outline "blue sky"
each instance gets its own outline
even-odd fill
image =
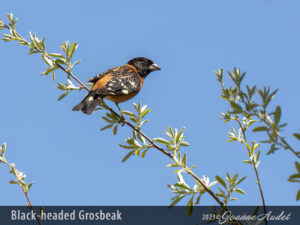
[[[2,1],[0,11],[1,19],[9,11],[21,19],[16,29],[25,36],[29,31],[37,33],[39,37],[46,37],[46,45],[49,52],[60,52],[59,44],[67,40],[78,42],[79,48],[74,57],[83,60],[73,71],[83,81],[111,67],[123,64],[135,56],[145,56],[154,60],[163,70],[152,74],[146,79],[142,92],[129,102],[121,104],[123,110],[132,110],[132,103],[141,101],[153,110],[148,117],[150,121],[143,129],[151,137],[163,136],[162,131],[169,126],[180,128],[186,126],[186,140],[192,144],[186,149],[189,165],[196,165],[195,172],[200,176],[205,175],[214,180],[215,174],[224,177],[227,172],[248,177],[240,186],[247,195],[235,195],[240,199],[231,205],[252,205],[261,203],[252,167],[241,162],[248,157],[242,145],[227,143],[227,133],[233,124],[224,124],[219,118],[221,113],[228,109],[227,103],[220,98],[220,88],[212,72],[220,67],[230,71],[235,66],[247,72],[245,83],[261,87],[268,85],[279,90],[271,107],[281,104],[283,111],[283,121],[290,122],[284,134],[293,146],[299,148],[300,144],[290,136],[299,129],[299,54],[300,50],[299,1],[293,0],[287,1],[265,0],[241,1],[236,0],[220,1],[215,0],[165,1],[118,0],[108,1],[62,1],[54,0],[46,5],[37,0],[19,1]],[[110,131],[100,132],[99,129],[105,125],[101,111],[89,116],[70,110],[83,98],[84,92],[70,94],[62,102],[56,102],[60,92],[50,77],[43,77],[39,75],[46,68],[39,55],[27,56],[27,49],[16,44],[0,42],[1,82],[0,97],[2,108],[0,114],[0,140],[7,143],[7,159],[12,162],[34,182],[30,194],[33,204],[40,205],[168,205],[173,195],[166,185],[176,182],[176,174],[166,167],[170,160],[153,148],[144,159],[132,158],[125,163],[120,162],[127,151],[118,146],[128,136],[130,129],[122,127],[116,137]],[[271,156],[265,156],[269,146],[262,146],[262,163],[259,168],[266,203],[270,205],[298,205],[295,199],[297,184],[287,182],[288,176],[295,172],[293,154],[282,150]],[[0,165],[1,205],[25,205],[25,198],[19,188],[7,183],[12,178],[5,166]],[[201,201],[201,205],[211,205],[216,203],[206,194]],[[56,76],[59,81],[65,82],[65,74],[59,72]]]

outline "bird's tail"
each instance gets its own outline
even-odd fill
[[[76,111],[82,110],[81,111],[84,113],[89,115],[93,113],[97,106],[101,101],[101,96],[97,95],[94,91],[90,91],[84,99],[77,105],[71,110]]]

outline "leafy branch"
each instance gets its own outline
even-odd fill
[[[9,168],[9,173],[11,173],[14,175],[15,179],[16,180],[12,180],[8,183],[12,184],[16,184],[21,187],[22,190],[25,196],[28,203],[28,208],[30,208],[34,213],[34,215],[38,223],[41,225],[41,221],[40,217],[35,211],[33,207],[30,199],[28,194],[33,182],[30,182],[28,185],[25,180],[26,179],[26,175],[22,172],[17,169],[16,170],[16,166],[14,163],[10,163],[6,160],[5,156],[6,150],[6,143],[3,143],[2,147],[0,149],[0,163],[2,163],[8,166]]]
[[[145,106],[135,105],[134,106],[138,114],[136,115],[130,112],[123,111],[122,113],[129,116],[132,123],[124,119],[102,100],[99,109],[104,109],[108,111],[103,118],[108,124],[101,129],[103,130],[113,128],[113,133],[116,134],[118,129],[118,124],[124,124],[131,128],[133,131],[131,138],[126,139],[126,145],[119,145],[122,147],[130,150],[122,161],[126,161],[131,155],[140,155],[144,157],[149,148],[154,148],[173,160],[177,167],[181,167],[181,172],[185,172],[194,178],[198,186],[197,190],[203,194],[206,192],[221,206],[225,207],[225,211],[229,211],[223,202],[211,191],[206,179],[200,179],[186,164],[186,155],[181,156],[179,151],[181,146],[186,146],[189,144],[184,141],[183,130],[178,133],[176,129],[172,132],[169,128],[169,133],[166,133],[170,140],[165,142],[162,138],[150,139],[140,128],[148,121],[143,119],[150,110]],[[79,90],[84,89],[89,91],[88,84],[85,84],[78,79],[71,71],[80,61],[78,60],[72,64],[72,57],[78,46],[76,43],[70,44],[68,41],[61,45],[64,55],[57,53],[46,53],[45,38],[39,39],[36,34],[33,35],[29,32],[30,41],[28,41],[16,31],[16,25],[17,19],[14,19],[12,14],[8,14],[9,25],[7,25],[0,19],[0,29],[8,29],[10,33],[4,35],[3,41],[16,41],[21,45],[29,46],[29,54],[33,54],[40,53],[48,68],[40,75],[47,75],[51,73],[54,80],[55,78],[55,72],[58,68],[67,74],[67,81],[66,85],[57,82],[58,88],[65,91],[60,97],[59,100],[60,100],[74,90]],[[71,81],[72,77],[79,85],[77,88]],[[157,143],[165,145],[165,148],[160,147]]]
[[[265,132],[269,138],[261,143],[267,143],[271,144],[271,147],[267,154],[275,153],[274,152],[279,149],[282,148],[291,152],[300,160],[300,152],[295,150],[286,140],[280,133],[287,123],[280,123],[282,112],[280,105],[276,107],[275,111],[267,113],[267,110],[270,103],[278,91],[278,89],[271,92],[270,87],[265,87],[262,89],[257,89],[256,86],[250,87],[246,84],[247,93],[241,89],[241,84],[246,74],[247,73],[240,74],[240,70],[234,67],[233,73],[228,72],[229,75],[236,87],[224,88],[223,79],[223,71],[222,69],[215,73],[224,90],[222,97],[223,98],[229,101],[231,105],[234,109],[234,113],[243,115],[247,117],[248,116],[256,117],[263,124],[263,126],[254,127],[253,132]],[[256,92],[260,96],[261,102],[256,102],[254,98]],[[294,134],[294,135],[300,141],[300,135]]]
[[[256,126],[252,131],[255,132],[265,132],[269,138],[260,142],[270,144],[270,149],[267,154],[270,154],[281,148],[288,150],[294,154],[299,160],[300,156],[298,151],[297,153],[280,134],[280,132],[288,123],[280,123],[282,112],[280,105],[276,107],[275,111],[268,113],[267,111],[268,107],[278,90],[273,91],[271,92],[270,87],[265,87],[262,89],[257,89],[256,86],[250,87],[246,85],[246,91],[242,91],[241,84],[246,74],[246,73],[240,73],[240,69],[234,68],[233,72],[227,72],[234,84],[235,85],[228,88],[224,88],[223,75],[223,70],[221,69],[215,72],[218,81],[221,85],[222,91],[222,98],[229,102],[231,109],[227,113],[223,113],[221,119],[223,119],[225,123],[229,121],[236,121],[239,126],[238,134],[234,129],[229,133],[230,141],[238,141],[246,146],[250,160],[244,160],[244,162],[252,165],[255,171],[257,182],[260,191],[263,204],[264,206],[264,201],[263,194],[257,170],[258,165],[260,164],[259,157],[261,152],[260,150],[255,154],[255,150],[259,147],[259,143],[252,142],[251,144],[247,143],[246,132],[252,124],[254,124],[259,120],[263,125]],[[254,97],[256,93],[257,93],[261,101],[257,102]],[[295,137],[300,140],[300,135],[294,134]],[[243,117],[241,121],[240,116]]]
[[[297,173],[291,175],[288,180],[290,182],[296,183],[300,183],[300,164],[297,162],[295,162],[295,166],[297,171]],[[299,189],[296,196],[296,200],[299,200],[300,198],[300,191]]]

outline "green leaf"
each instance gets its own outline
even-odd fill
[[[144,158],[148,150],[149,149],[147,149],[143,151],[141,155],[141,158]]]
[[[66,65],[66,60],[64,59],[57,58],[59,59],[55,59],[55,63],[59,64],[63,64]]]
[[[148,109],[144,111],[143,112],[141,116],[141,118],[143,118],[151,111],[148,107]]]
[[[192,215],[193,211],[193,199],[194,195],[192,195],[192,196],[188,202],[187,207],[187,215],[190,216]]]
[[[223,193],[216,193],[216,196],[220,197],[225,198],[225,194]]]
[[[243,190],[239,188],[235,188],[234,191],[240,194],[246,194]]]
[[[199,194],[196,200],[195,204],[199,204],[200,203],[201,195],[202,194]]]
[[[59,102],[61,100],[68,95],[71,91],[72,90],[68,90],[62,94],[58,99]]]
[[[252,164],[252,161],[248,160],[242,160],[242,162],[249,164],[253,165]]]
[[[172,139],[174,138],[174,133],[171,127],[169,125],[168,129]]]
[[[238,113],[242,112],[243,111],[242,107],[238,104],[232,101],[231,100],[230,104],[234,111]]]
[[[12,180],[8,182],[11,184],[17,184],[19,183],[13,180]]]
[[[179,143],[179,140],[182,139],[183,135],[183,130],[184,132],[185,128],[181,128],[183,129],[180,131],[176,137],[175,142],[178,143]]]
[[[30,184],[29,182],[28,189],[29,191],[33,183],[32,181]]]
[[[103,116],[102,119],[106,121],[108,123],[114,123],[112,124],[116,123],[114,121],[107,118],[108,117]]]
[[[51,74],[53,80],[55,81],[55,74],[53,70]]]
[[[300,183],[300,180],[290,179],[288,179],[289,182]]]
[[[165,145],[169,145],[169,142],[166,140],[162,138],[154,138],[153,140],[158,143],[164,144]]]
[[[136,149],[136,147],[132,146],[128,146],[120,144],[119,145],[119,146],[125,149]],[[113,126],[113,124],[110,125]],[[108,126],[110,126],[109,124]]]
[[[170,163],[172,164],[168,164],[167,167],[178,167],[180,166],[176,163]]]
[[[300,198],[300,190],[298,190],[296,198],[297,202]]]
[[[176,198],[175,199],[169,206],[168,208],[170,208],[176,205],[184,196],[185,195],[181,195]]]
[[[215,177],[219,184],[220,183],[226,190],[227,188],[225,181],[219,176],[215,176]]]
[[[261,151],[262,150],[259,150],[256,157],[256,160],[259,160],[260,155]]]
[[[74,42],[71,47],[71,49],[69,55],[72,59],[72,57],[74,52],[78,47],[77,43],[75,42]]]
[[[135,150],[131,150],[133,151],[128,152],[122,160],[122,162],[124,162],[130,158],[130,156],[132,156],[134,154]]]
[[[2,157],[6,151],[6,143],[3,143],[1,149]]]
[[[289,179],[295,179],[300,178],[300,174],[294,174],[290,176]]]
[[[135,155],[139,156],[140,152],[141,149],[139,148],[137,148],[134,153]]]
[[[270,129],[264,126],[260,126],[255,128],[254,127],[253,132],[269,131],[268,130]]]
[[[267,155],[272,154],[277,150],[280,148],[277,148],[275,144],[272,144],[269,151],[268,150]]]
[[[108,125],[107,125],[103,127],[100,129],[102,131],[110,128],[115,124],[110,124]]]
[[[235,185],[238,175],[238,173],[236,173],[231,180],[231,184],[230,182],[231,185]]]
[[[237,181],[235,185],[238,185],[239,184],[246,179],[247,176],[244,176],[244,177]]]
[[[280,122],[281,114],[281,110],[280,106],[277,106],[275,112],[274,117],[274,121],[276,125]]]
[[[191,191],[191,189],[187,184],[183,183],[180,183],[178,182],[174,184],[174,186],[179,187],[179,188]]]
[[[81,59],[80,59],[76,61],[72,66],[72,68],[81,62]]]
[[[134,115],[135,114],[129,111],[121,111],[121,113],[127,115],[131,117],[135,117],[136,119],[136,116]]]
[[[118,128],[118,124],[114,126],[116,127],[113,128],[113,134],[116,135],[117,133]]]
[[[55,53],[50,53],[47,55],[54,57],[60,58],[64,58],[65,57],[61,54]]]
[[[297,162],[295,162],[296,170],[297,168],[298,173],[300,173],[300,164]]]
[[[44,55],[42,55],[42,57],[45,62],[48,66],[53,67],[53,63],[49,58]]]
[[[299,133],[295,133],[292,135],[300,141],[300,134]]]
[[[139,133],[136,134],[136,135],[141,142],[146,145],[147,143],[145,138]]]
[[[185,167],[187,163],[187,157],[185,153],[182,159],[182,161],[184,165]]]
[[[188,142],[184,141],[183,140],[180,144],[180,146],[190,146],[190,144]]]
[[[48,75],[49,73],[55,71],[53,70],[57,70],[56,69],[55,65],[54,67],[50,67],[46,69],[47,70],[43,72],[39,75]]]

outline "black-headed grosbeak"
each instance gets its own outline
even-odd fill
[[[96,108],[101,101],[101,97],[107,99],[116,103],[117,107],[119,108],[118,104],[126,101],[134,97],[141,90],[144,80],[147,76],[150,73],[157,70],[160,70],[160,67],[151,60],[147,58],[142,57],[138,57],[132,59],[123,66],[115,67],[104,72],[92,78],[89,82],[93,83],[93,87],[82,101],[71,110],[76,111],[82,110],[81,111],[87,114],[92,114]]]

